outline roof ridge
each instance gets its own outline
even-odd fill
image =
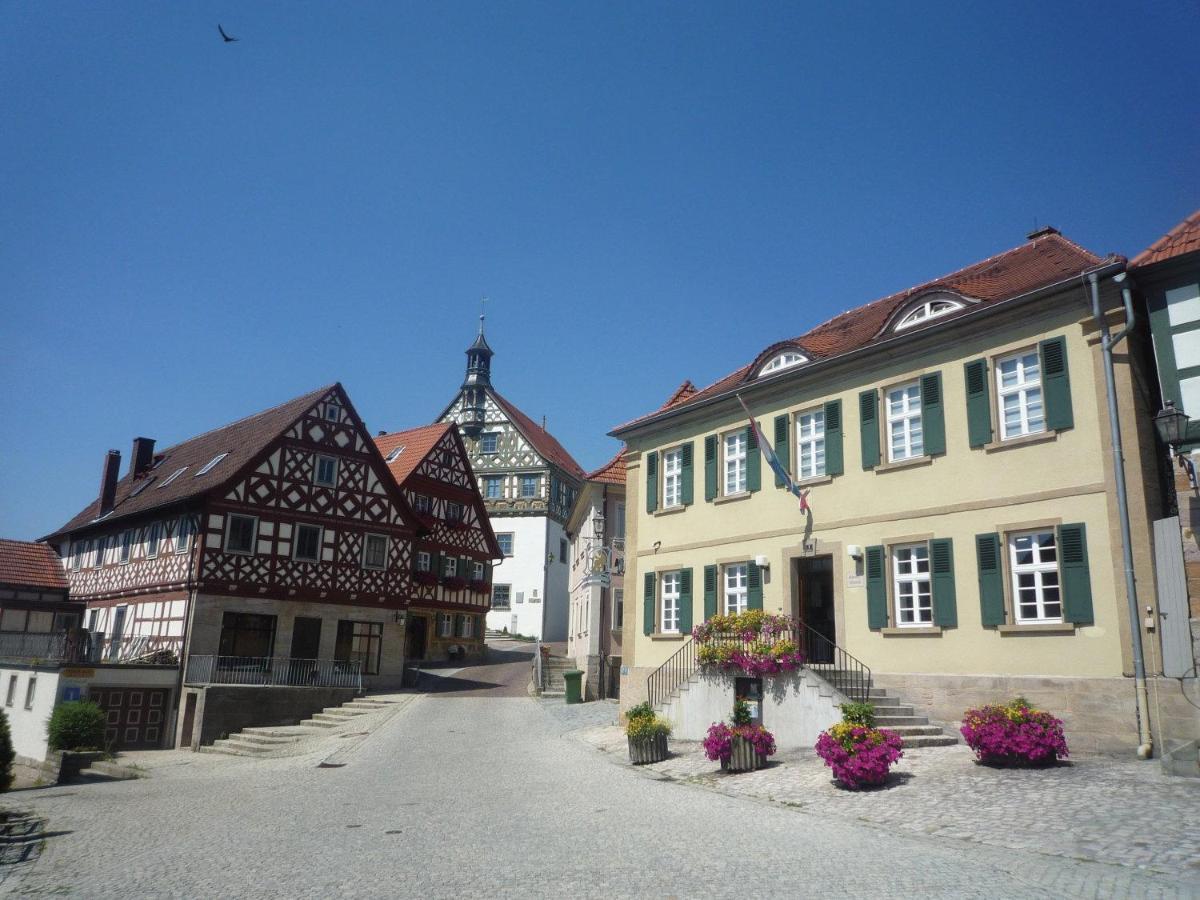
[[[372,436],[372,438],[376,443],[383,438],[399,438],[428,430],[439,429],[443,431],[447,430],[452,426],[453,422],[434,422],[426,425],[379,434]]]
[[[553,434],[539,425],[511,401],[490,385],[488,390],[499,405],[503,407],[519,429],[534,432],[533,437],[540,435],[552,443],[549,449],[556,453],[561,453],[574,469],[569,473],[578,478],[586,478],[586,471]],[[550,459],[547,460],[561,468],[570,470],[569,466],[563,465],[561,461]],[[540,448],[534,447],[543,456],[547,457],[553,455]],[[531,440],[531,435],[526,434],[526,438]]]

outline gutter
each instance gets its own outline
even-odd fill
[[[1132,280],[1124,270],[1113,276],[1113,281],[1120,286],[1125,310],[1125,325],[1115,336],[1110,334],[1108,325],[1100,306],[1098,273],[1089,274],[1092,312],[1102,336],[1101,344],[1105,375],[1107,401],[1121,538],[1135,680],[1135,711],[1137,719],[1139,742],[1136,753],[1139,759],[1148,759],[1152,754],[1153,746],[1148,724],[1148,700],[1139,611],[1124,468],[1124,458],[1115,384],[1113,348],[1130,333],[1136,322],[1132,298]]]
[[[836,356],[814,361],[797,369],[781,373],[774,378],[742,383],[719,394],[666,411],[640,422],[615,428],[607,435],[623,440],[637,431],[708,407],[732,398],[739,392],[749,392],[760,386],[767,386],[779,384],[802,373],[817,371],[870,355],[883,348],[888,348],[898,343],[909,342],[915,337],[929,336],[933,333],[944,334],[941,329],[927,329],[915,334],[911,332],[894,336]],[[952,326],[961,322],[971,322],[1008,309],[1012,306],[1031,301],[1046,295],[1059,292],[1076,285],[1085,285],[1089,279],[1107,277],[1125,272],[1125,259],[1117,259],[1063,280],[1008,299],[975,307],[946,324]]]

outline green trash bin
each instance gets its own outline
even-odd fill
[[[568,704],[582,703],[582,678],[585,673],[581,670],[568,670],[563,672],[563,676],[565,684],[565,702]]]

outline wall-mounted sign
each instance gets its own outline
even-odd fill
[[[94,677],[96,673],[95,669],[89,668],[65,668],[60,671],[63,678],[86,679]]]
[[[847,576],[846,583],[847,588],[861,588],[865,586],[865,576],[861,575],[851,574]]]

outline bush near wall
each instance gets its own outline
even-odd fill
[[[7,715],[4,711],[0,709],[0,791],[6,791],[11,787],[13,779],[13,764],[15,756]]]
[[[104,750],[105,714],[98,705],[89,701],[80,700],[64,702],[55,707],[47,724],[50,749],[71,751],[82,750]]]

